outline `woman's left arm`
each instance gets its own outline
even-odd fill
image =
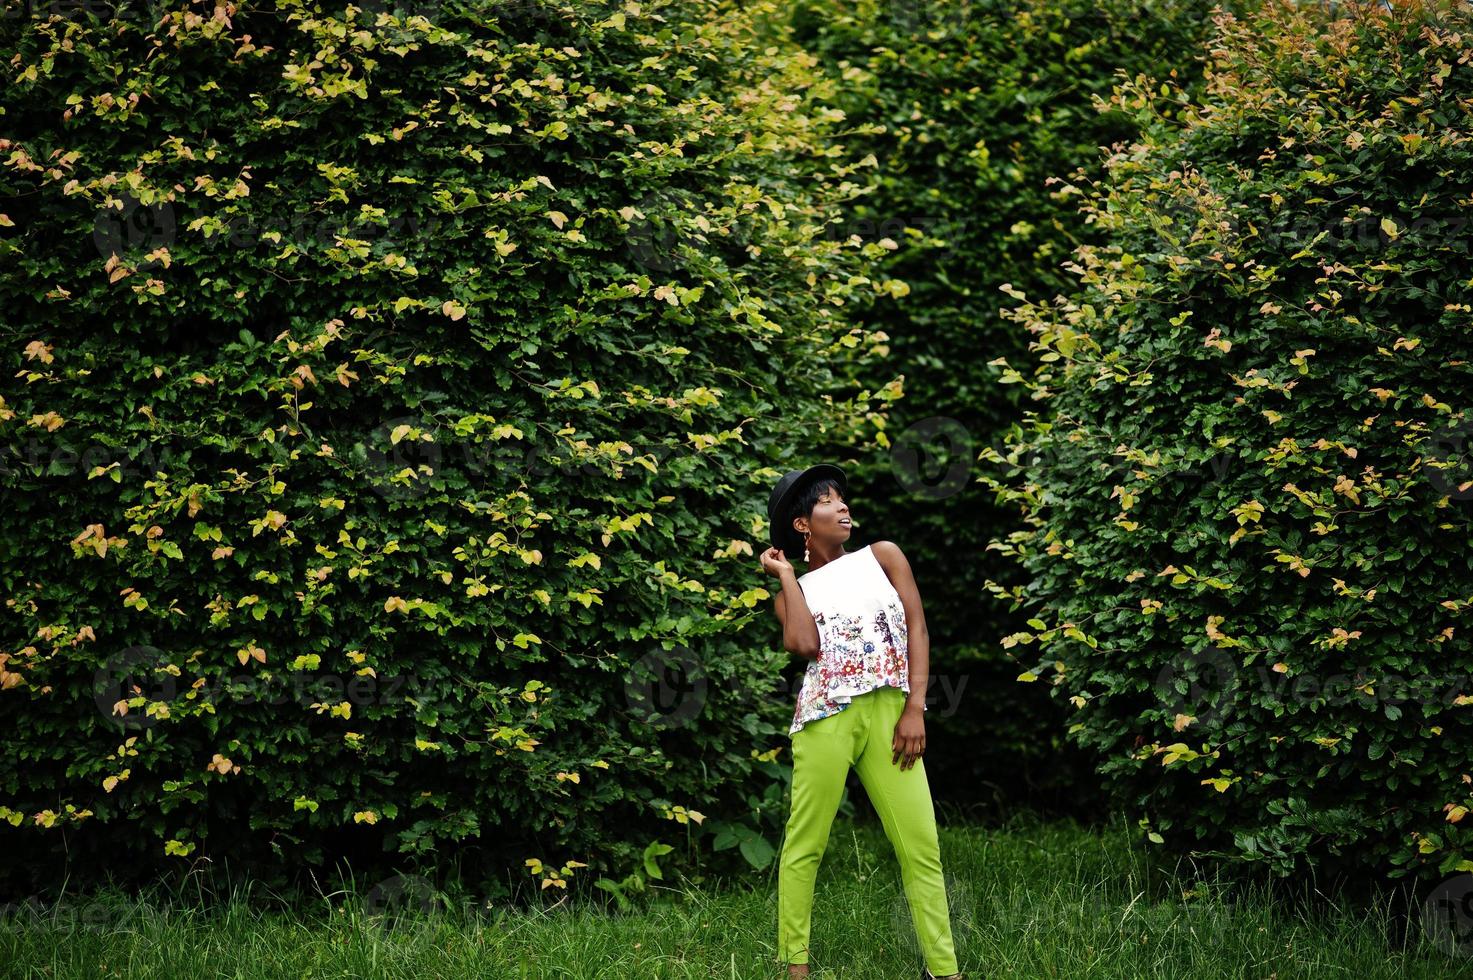
[[[888,540],[872,543],[871,549],[899,596],[905,611],[908,640],[907,650],[909,691],[900,724],[897,728],[896,751],[904,756],[903,769],[910,768],[916,758],[924,752],[925,740],[922,718],[929,679],[929,637],[920,596],[908,561],[899,546]]]

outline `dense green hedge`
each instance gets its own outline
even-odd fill
[[[1096,754],[1115,794],[1153,842],[1239,859],[1283,875],[1310,866],[1427,877],[1473,869],[1468,758],[1473,738],[1473,662],[1464,615],[1473,603],[1470,519],[1468,335],[1473,309],[1467,205],[1473,190],[1473,35],[1467,7],[1336,5],[1330,23],[1322,6],[1276,2],[1252,17],[1223,19],[1214,37],[1208,94],[1185,114],[1178,86],[1131,83],[1115,102],[1139,122],[1144,137],[1110,156],[1105,178],[1060,183],[1111,243],[1077,250],[1076,285],[1057,299],[1023,296],[1008,316],[1031,331],[1034,357],[1005,371],[1038,405],[998,465],[1000,496],[1021,508],[1030,526],[1002,543],[1030,577],[1026,588],[993,588],[1037,616],[1009,640],[1024,674],[1073,704],[1072,740]]]
[[[895,389],[857,392],[845,379],[884,350],[843,312],[874,285],[864,272],[881,247],[828,235],[825,223],[867,179],[844,155],[826,82],[801,50],[770,40],[771,3],[658,2],[622,5],[503,3],[318,8],[300,3],[180,6],[108,21],[86,16],[1,20],[0,277],[4,512],[0,516],[0,708],[9,722],[0,774],[0,848],[37,876],[66,856],[74,878],[148,871],[175,857],[291,869],[347,855],[359,869],[416,858],[557,890],[600,878],[621,889],[713,848],[740,867],[766,863],[782,823],[781,758],[794,693],[775,684],[789,656],[765,641],[770,612],[755,554],[766,542],[766,489],[795,460],[794,429],[853,444],[874,436]]]
[[[1063,265],[1079,241],[1101,241],[1101,231],[1080,221],[1074,202],[1046,182],[1081,167],[1100,172],[1107,145],[1131,139],[1137,127],[1127,113],[1095,105],[1121,77],[1175,78],[1188,92],[1198,88],[1213,4],[1207,0],[999,0],[986,2],[805,0],[792,8],[795,33],[844,84],[834,90],[855,131],[850,146],[877,156],[879,185],[846,209],[842,228],[871,242],[889,238],[897,247],[884,257],[884,276],[904,285],[874,296],[856,315],[888,336],[891,356],[862,381],[873,388],[903,373],[904,398],[895,404],[883,449],[855,459],[851,474],[860,537],[896,539],[907,549],[924,600],[932,639],[933,781],[940,795],[954,801],[1019,801],[1090,813],[1090,762],[1066,744],[1062,712],[1042,694],[1018,688],[998,640],[1023,625],[997,604],[977,601],[986,580],[1016,577],[987,541],[1017,519],[976,482],[978,453],[1021,416],[1024,397],[999,383],[991,360],[1025,353],[1027,333],[1000,318],[1004,283],[1045,296],[1068,286]]]

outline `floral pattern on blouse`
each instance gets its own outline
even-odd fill
[[[909,692],[908,667],[908,632],[903,605],[892,589],[892,597],[878,609],[865,615],[849,616],[834,612],[816,611],[813,615],[820,637],[820,656],[809,664],[800,690],[789,735],[800,730],[806,723],[830,716],[847,707],[854,697],[879,687],[890,686]]]

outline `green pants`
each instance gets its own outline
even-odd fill
[[[793,760],[792,801],[780,858],[778,882],[778,950],[782,963],[807,963],[814,884],[851,765],[855,768],[898,858],[903,886],[927,968],[939,978],[959,972],[953,944],[933,804],[922,758],[906,771],[893,761],[894,731],[908,697],[903,690],[885,685],[858,696],[836,714],[808,723],[791,737]]]

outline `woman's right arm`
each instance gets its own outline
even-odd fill
[[[784,568],[780,574],[781,588],[775,599],[775,611],[783,630],[783,642],[786,650],[810,660],[816,659],[820,651],[820,640],[817,626],[809,609],[802,591],[791,568]]]

